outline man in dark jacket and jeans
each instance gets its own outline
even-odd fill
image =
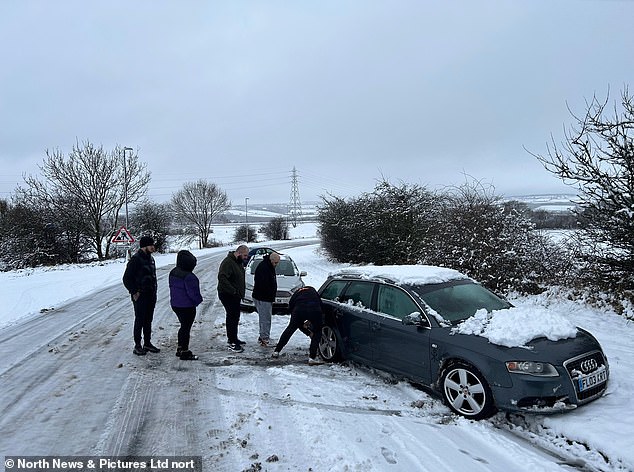
[[[288,342],[297,329],[298,329],[311,338],[308,363],[310,365],[322,364],[321,360],[317,358],[317,351],[321,337],[323,321],[322,306],[321,298],[315,288],[310,286],[306,286],[297,290],[292,296],[289,302],[289,309],[291,313],[289,324],[281,335],[279,340],[272,355],[273,358],[277,358],[283,348]]]
[[[226,329],[229,349],[235,352],[244,352],[242,345],[244,342],[238,339],[238,326],[240,318],[240,303],[245,294],[245,275],[244,262],[248,257],[248,247],[245,245],[241,245],[234,251],[230,251],[220,265],[218,275],[218,296],[226,311]]]
[[[161,351],[151,343],[151,330],[154,310],[157,299],[157,283],[155,262],[151,254],[155,251],[154,240],[149,236],[142,236],[140,240],[140,249],[129,259],[123,278],[123,283],[130,294],[133,303],[135,316],[133,334],[135,345],[133,353],[137,355],[144,355],[148,352],[157,353]],[[141,342],[143,333],[143,345]]]
[[[272,308],[277,292],[277,280],[276,267],[280,260],[280,255],[274,252],[273,253],[265,255],[256,268],[254,275],[254,286],[252,294],[255,306],[259,319],[259,335],[258,342],[263,346],[268,346],[270,342],[270,334],[272,314]]]

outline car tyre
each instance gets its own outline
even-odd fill
[[[493,415],[496,411],[492,392],[483,375],[474,367],[466,363],[461,362],[457,362],[445,368],[441,377],[441,383],[443,399],[447,405],[452,411],[469,419],[478,420],[487,418]]]
[[[341,347],[338,335],[334,328],[326,324],[322,328],[322,334],[318,349],[320,356],[327,362],[334,362],[342,360]]]

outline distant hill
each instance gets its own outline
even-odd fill
[[[247,208],[243,205],[235,205],[223,215],[229,222],[238,223],[244,223],[245,219],[251,224],[265,223],[276,217],[288,217],[288,203],[266,203],[264,204],[249,204]],[[530,209],[535,210],[542,210],[559,213],[569,213],[575,206],[574,200],[578,197],[573,194],[537,194],[533,195],[524,195],[508,196],[503,199],[506,201],[518,201],[527,204]],[[301,209],[303,221],[315,221],[317,216],[317,209],[320,202],[310,202],[302,203]]]
[[[223,215],[231,222],[245,222],[246,219],[250,223],[262,223],[267,222],[276,217],[288,217],[288,203],[267,203],[265,204],[234,205]],[[302,204],[301,209],[302,221],[315,221],[317,214],[318,202],[307,202]]]
[[[569,212],[576,206],[574,202],[578,196],[574,194],[539,194],[537,195],[529,195],[509,196],[504,199],[506,201],[517,201],[522,202],[528,205],[531,210],[543,210],[553,212]]]

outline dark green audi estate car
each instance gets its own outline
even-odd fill
[[[596,399],[606,392],[609,374],[608,362],[598,341],[586,330],[572,326],[573,336],[553,341],[542,336],[531,340],[522,346],[506,346],[494,343],[482,335],[462,332],[456,328],[475,314],[512,308],[511,304],[468,277],[452,269],[429,266],[413,265],[409,266],[365,266],[342,269],[330,274],[319,290],[323,301],[325,321],[319,348],[320,355],[327,362],[349,359],[403,377],[428,388],[442,397],[451,410],[470,419],[488,418],[498,410],[514,412],[554,413],[570,410]]]

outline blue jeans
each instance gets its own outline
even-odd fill
[[[255,299],[254,300],[255,307],[259,317],[259,335],[260,339],[265,340],[269,340],[270,338],[271,323],[272,317],[272,303],[270,302],[262,301]]]

